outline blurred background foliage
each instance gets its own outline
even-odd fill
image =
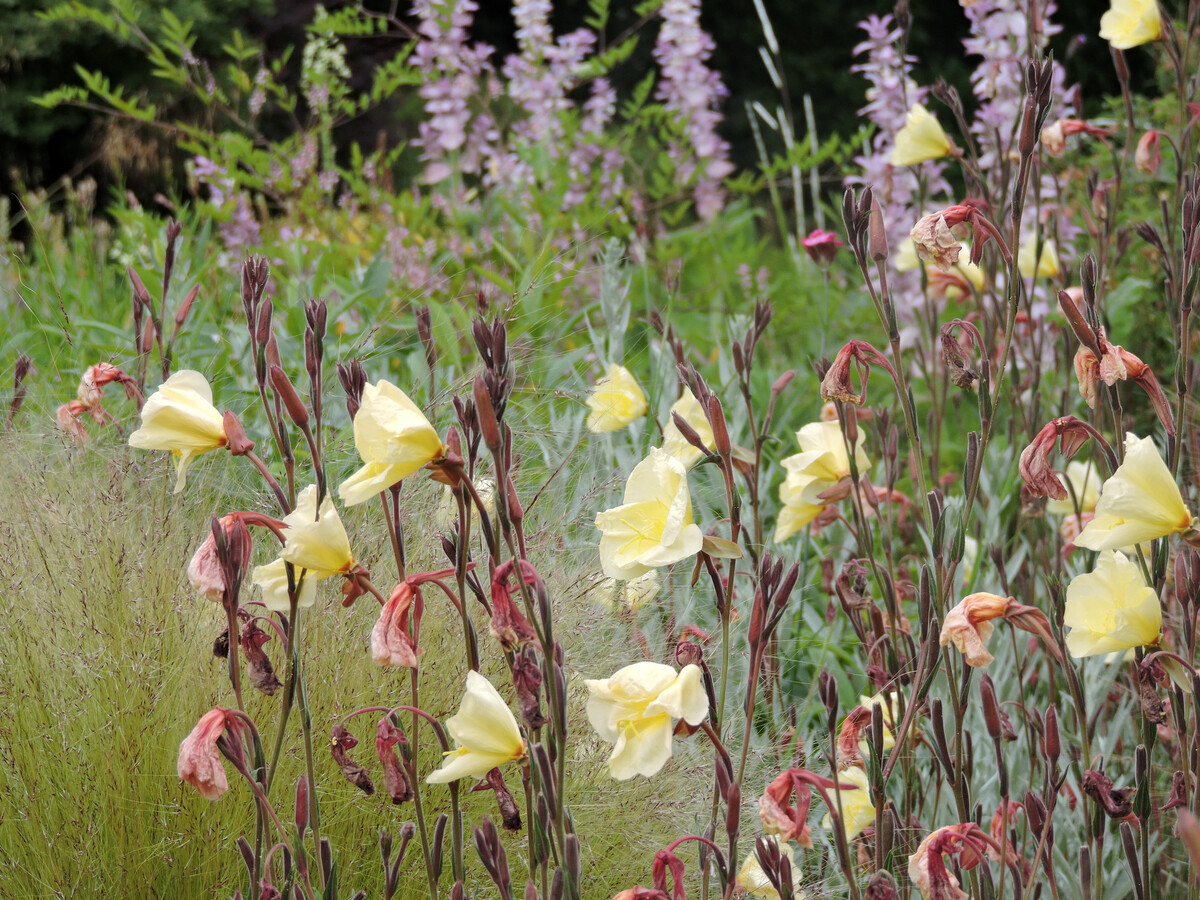
[[[38,14],[59,4],[57,0],[0,0],[0,142],[5,146],[0,191],[11,193],[17,185],[36,186],[89,175],[102,184],[130,188],[143,201],[183,185],[182,158],[166,135],[150,127],[133,127],[104,114],[64,106],[48,111],[29,102],[64,83],[76,82],[75,64],[97,72],[170,109],[174,117],[202,116],[204,111],[166,94],[152,76],[152,64],[88,23],[41,20]],[[763,0],[781,43],[784,75],[796,99],[810,93],[821,133],[854,134],[865,87],[864,79],[848,70],[861,33],[851,24],[869,15],[889,13],[893,4],[872,0],[821,3]],[[756,155],[745,104],[757,100],[773,107],[779,97],[758,57],[762,32],[750,4],[705,4],[701,23],[717,40],[711,66],[722,73],[733,99],[726,104],[722,133],[731,141],[733,160],[741,167],[754,161]],[[269,61],[304,43],[304,28],[313,18],[316,0],[181,0],[170,7],[180,20],[194,22],[198,57],[213,57],[236,30]],[[969,64],[959,49],[968,27],[956,0],[918,0],[912,3],[913,24],[910,48],[919,61],[913,76],[922,84],[943,76],[970,103]],[[1069,60],[1073,79],[1082,85],[1086,111],[1094,113],[1117,88],[1107,46],[1094,36],[1104,0],[1061,4],[1055,18],[1064,28],[1052,45],[1057,58]],[[398,100],[339,128],[339,142],[374,145],[381,131],[392,144],[413,136],[421,107]],[[484,2],[471,34],[496,48],[497,60],[517,49],[509,4]],[[393,54],[403,40],[395,36],[348,40],[354,86],[368,84],[373,64]],[[619,97],[627,97],[650,64],[652,40],[641,40],[628,65],[612,74]],[[557,0],[551,20],[557,34],[582,26],[589,15],[589,0]],[[612,3],[609,33],[615,35],[636,27],[641,18],[633,3]],[[157,4],[138,0],[129,6],[144,11],[148,35],[161,38]],[[1153,71],[1146,57],[1132,58],[1134,90],[1153,81]],[[294,88],[299,79],[300,58],[294,54],[282,71]],[[391,4],[369,0],[364,7],[385,13]],[[95,9],[108,8],[107,0],[84,0]]]

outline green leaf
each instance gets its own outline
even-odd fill
[[[737,543],[711,535],[703,535],[702,552],[713,558],[730,559],[740,559],[743,555],[742,549]]]

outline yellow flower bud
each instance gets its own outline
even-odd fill
[[[654,448],[648,457],[638,464],[630,475],[624,493],[623,504],[598,514],[594,523],[602,533],[599,545],[601,567],[605,575],[615,579],[632,580],[654,568],[671,564],[698,553],[703,543],[702,531],[694,524],[685,468],[681,463],[661,449]]]
[[[1155,643],[1159,639],[1162,623],[1160,601],[1154,589],[1147,586],[1140,568],[1119,551],[1107,550],[1098,555],[1095,571],[1075,576],[1068,586],[1063,622],[1070,630],[1065,639],[1068,652],[1076,658],[1116,652]]]
[[[605,433],[622,429],[646,414],[648,407],[646,396],[632,374],[622,366],[609,365],[606,376],[597,383],[588,398],[587,403],[591,410],[587,423],[588,429],[594,433]]]
[[[603,739],[615,743],[608,764],[611,776],[618,780],[627,780],[639,774],[649,778],[660,771],[672,754],[672,740],[676,723],[681,719],[694,726],[704,722],[709,710],[700,667],[689,664],[677,673],[671,666],[650,662],[640,662],[620,669],[609,678],[584,682],[591,693],[587,706],[588,719]]]
[[[458,713],[446,721],[445,727],[457,748],[446,752],[442,766],[427,777],[426,782],[432,784],[447,783],[468,777],[482,777],[491,769],[522,758],[526,751],[526,745],[513,714],[496,689],[485,677],[475,671],[469,671],[466,680],[466,689]]]
[[[129,436],[129,445],[138,449],[169,450],[175,455],[177,470],[176,494],[184,488],[187,469],[194,457],[226,445],[222,414],[213,405],[211,388],[204,376],[197,371],[181,370],[170,376],[146,401],[141,412],[141,427]]]
[[[375,384],[365,386],[361,403],[353,424],[356,449],[365,464],[339,486],[339,495],[347,507],[363,503],[444,454],[445,449],[438,434],[422,412],[404,392],[384,379]]]
[[[1094,550],[1113,550],[1163,537],[1189,528],[1194,520],[1184,502],[1179,488],[1151,438],[1138,439],[1134,434],[1126,434],[1124,461],[1102,487],[1093,518],[1075,540],[1076,546]]]
[[[1156,0],[1112,0],[1110,9],[1101,16],[1099,36],[1110,43],[1113,48],[1125,50],[1159,39],[1162,34],[1162,24],[1159,8]]]
[[[895,144],[890,157],[891,164],[895,166],[907,166],[947,156],[952,152],[953,146],[935,117],[919,104],[914,104],[907,114],[905,125],[896,133]]]

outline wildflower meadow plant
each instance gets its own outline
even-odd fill
[[[632,232],[601,252],[600,302],[579,312],[592,345],[565,357],[522,332],[517,286],[405,311],[415,338],[403,366],[337,342],[331,303],[279,292],[263,255],[241,262],[238,372],[216,388],[178,352],[196,292],[167,314],[179,226],[169,224],[160,303],[131,268],[132,359],[91,365],[58,419],[72,438],[125,424],[102,405],[104,385],[121,383],[142,424],[126,437],[153,492],[153,453],[171,453],[176,504],[212,503],[178,568],[218,617],[219,699],[174,712],[178,778],[204,800],[248,805],[238,897],[362,898],[360,847],[333,843],[328,826],[353,807],[377,824],[384,898],[397,897],[402,868],[428,897],[584,900],[603,876],[615,900],[771,898],[1162,897],[1190,895],[1200,877],[1200,680],[1196,667],[1200,601],[1194,300],[1200,280],[1200,139],[1192,96],[1200,3],[1179,10],[1118,0],[1094,29],[1110,46],[1123,92],[1114,117],[1086,124],[1066,108],[1065,69],[1047,55],[1054,3],[983,0],[963,7],[977,105],[971,117],[953,88],[912,84],[908,4],[863,24],[872,137],[841,201],[841,226],[803,241],[815,283],[839,289],[847,310],[830,359],[797,360],[783,299],[756,298],[693,347],[672,308],[632,309],[621,256],[642,252]],[[475,209],[536,184],[548,156],[602,171],[612,104],[607,81],[578,92],[595,34],[553,35],[549,2],[516,3],[517,53],[499,65],[470,36],[470,0],[422,0],[415,7],[422,188],[443,211]],[[666,152],[702,221],[719,213],[731,167],[716,108],[724,92],[695,1],[666,0],[656,49],[661,107],[682,121]],[[606,873],[602,842],[625,840],[621,801],[644,789],[632,817],[648,817],[674,784],[685,797],[637,865]],[[335,27],[323,18],[304,88],[329,125],[343,96]],[[1161,56],[1167,103],[1133,103],[1124,52]],[[337,668],[360,655],[376,675],[326,717],[313,715]],[[359,637],[329,651],[313,637],[365,604],[371,611]],[[1149,268],[1159,280],[1130,327],[1125,272]],[[501,77],[520,116],[500,127],[491,112]],[[1153,219],[1132,221],[1133,186],[1161,197]],[[9,422],[22,408],[27,362],[14,385]],[[598,772],[605,787],[585,803],[581,786]],[[578,170],[556,187],[582,191]],[[1153,130],[1162,160],[1140,143]],[[586,154],[565,149],[581,130]],[[335,165],[319,146],[316,172]],[[590,603],[588,628],[571,617]]]

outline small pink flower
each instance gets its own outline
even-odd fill
[[[215,538],[210,528],[205,539],[195,552],[188,565],[187,574],[190,583],[198,592],[213,602],[221,602],[225,588],[225,579],[222,567],[217,557]],[[231,514],[220,518],[220,524],[228,535],[236,516]]]
[[[1160,145],[1161,138],[1166,136],[1164,132],[1153,130],[1147,130],[1139,140],[1136,146],[1134,165],[1137,170],[1149,175],[1155,174],[1161,163],[1162,155]]]
[[[808,255],[820,268],[825,269],[829,267],[836,257],[838,248],[844,244],[834,233],[824,231],[820,229],[815,229],[801,241]]]
[[[205,714],[192,731],[180,744],[177,766],[177,772],[180,779],[192,785],[207,800],[217,800],[229,787],[218,748],[218,742],[227,729],[237,730],[237,723],[230,710],[218,707]]]

